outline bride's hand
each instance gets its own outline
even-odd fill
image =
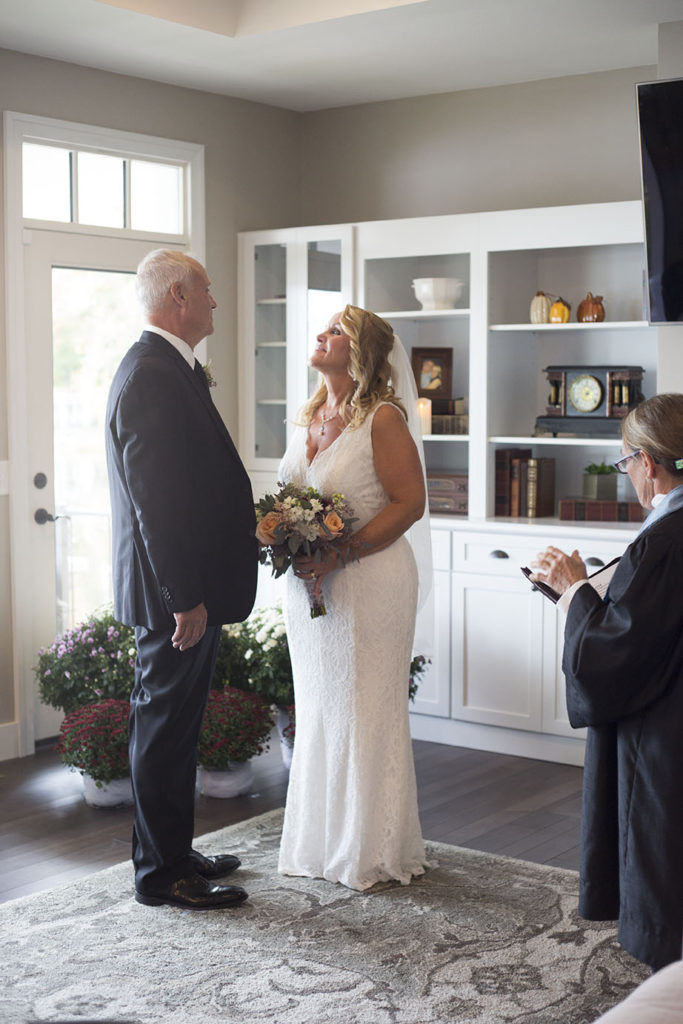
[[[336,551],[326,551],[321,558],[317,560],[311,556],[296,556],[293,562],[293,570],[296,576],[307,581],[321,580],[327,575],[340,567],[340,560]]]

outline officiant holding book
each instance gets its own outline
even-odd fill
[[[586,568],[577,551],[569,555],[552,546],[538,556],[533,577],[562,593],[557,606],[567,612],[563,661],[569,718],[573,727],[588,727],[583,792],[579,914],[589,920],[619,920],[618,938],[627,951],[656,970],[680,958],[683,935],[683,764],[681,743],[683,708],[683,393],[660,394],[635,407],[622,423],[622,455],[614,465],[630,477],[641,505],[650,511],[637,536],[623,554],[603,597],[588,582]]]

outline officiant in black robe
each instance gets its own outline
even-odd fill
[[[567,611],[563,660],[569,718],[573,727],[588,727],[583,789],[579,914],[590,920],[618,920],[618,938],[627,951],[656,970],[681,957],[683,927],[683,598],[683,394],[661,394],[643,403],[631,412],[623,424],[620,471],[629,475],[642,506],[652,510],[615,571],[604,599],[587,583],[585,566],[576,551],[569,556],[550,546],[534,563],[540,577],[563,594],[559,606]]]

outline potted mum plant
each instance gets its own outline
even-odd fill
[[[198,788],[203,795],[219,797],[233,797],[248,792],[253,782],[253,767],[250,759],[266,750],[273,723],[273,714],[270,706],[256,694],[247,692],[228,685],[222,692],[213,689],[209,695],[198,746]]]
[[[135,645],[134,630],[117,622],[110,611],[105,611],[66,631],[49,646],[39,651],[37,664],[34,670],[39,686],[40,697],[43,703],[63,711],[67,714],[84,705],[108,699],[128,700],[134,684]]]
[[[85,801],[94,806],[112,806],[132,802],[128,748],[128,733],[129,701],[119,699],[107,699],[103,701],[85,704],[66,715],[61,726],[57,750],[63,763],[82,774]]]
[[[282,757],[287,768],[291,764],[292,745],[287,740],[285,733],[290,723],[289,709],[294,703],[293,678],[285,627],[281,609],[277,606],[257,608],[245,622],[227,625],[223,627],[214,677],[214,685],[229,685],[258,695],[261,699],[275,708],[275,721],[278,729]]]

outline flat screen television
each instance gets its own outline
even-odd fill
[[[663,324],[683,321],[683,79],[671,79],[636,85],[645,227],[649,309],[649,323]]]

